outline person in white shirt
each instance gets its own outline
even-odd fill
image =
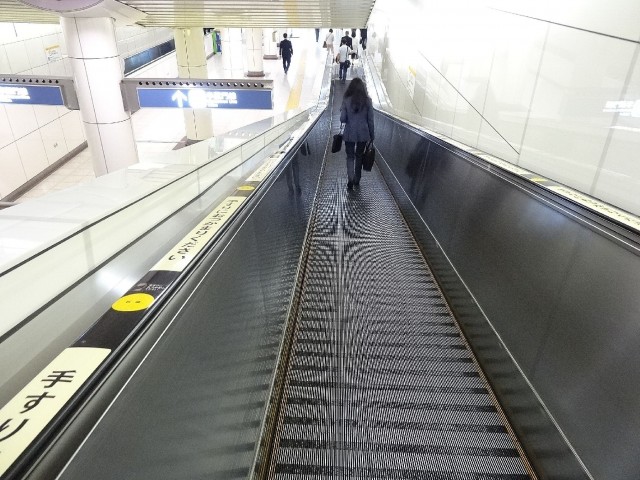
[[[334,38],[333,29],[329,29],[329,32],[325,40],[327,51],[329,53],[333,56],[334,52],[334,48],[333,44],[334,42]]]
[[[342,83],[345,83],[347,74],[348,66],[348,62],[350,50],[351,50],[346,43],[346,41],[342,40],[337,56],[337,59],[340,64],[339,77]]]

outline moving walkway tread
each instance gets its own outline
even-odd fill
[[[347,191],[344,152],[327,154],[325,172],[321,180],[300,306],[270,468],[271,479],[326,478],[495,479],[521,480],[535,477],[478,366],[392,196],[378,170],[363,173],[360,189]]]

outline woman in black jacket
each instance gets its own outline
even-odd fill
[[[350,191],[354,185],[358,187],[361,175],[363,154],[368,142],[374,142],[374,122],[372,101],[367,92],[365,84],[359,77],[352,79],[343,97],[340,119],[345,125],[343,136],[347,158],[347,166],[348,180],[347,187]]]

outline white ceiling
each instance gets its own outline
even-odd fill
[[[193,27],[200,26],[221,28],[228,27],[275,27],[308,28],[337,26],[341,27],[362,28],[366,25],[375,0],[117,0],[121,3],[134,8],[144,13],[146,17],[136,23],[145,26],[180,27]],[[0,22],[58,23],[58,15],[27,6],[18,0],[0,0]]]

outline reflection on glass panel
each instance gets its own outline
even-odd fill
[[[505,2],[502,8],[488,8],[483,1],[453,0],[446,2],[432,0],[378,0],[369,20],[369,42],[367,52],[374,71],[380,78],[389,103],[383,109],[414,124],[527,169],[640,216],[640,205],[637,193],[640,183],[640,168],[634,154],[640,147],[640,67],[637,43],[628,39],[623,23],[610,27],[621,31],[603,33],[582,28],[587,5],[578,8],[560,24],[554,21],[554,11],[541,8],[535,16],[526,15],[526,2]],[[618,18],[634,17],[634,1],[619,6]]]

